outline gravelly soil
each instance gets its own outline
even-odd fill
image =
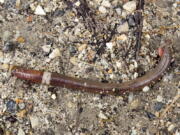
[[[92,134],[105,135],[162,135],[180,134],[180,99],[178,99],[180,94],[180,23],[180,1],[176,0],[150,0],[146,1],[143,13],[144,19],[143,27],[142,46],[137,60],[134,56],[134,47],[136,40],[134,33],[137,27],[133,23],[135,11],[125,15],[123,5],[129,0],[107,0],[111,4],[109,8],[107,4],[103,5],[103,0],[95,0],[91,1],[87,0],[87,7],[81,5],[82,0],[80,2],[80,7],[76,1],[56,0],[58,1],[28,1],[4,0],[0,1],[0,63],[13,64],[39,70],[43,70],[60,73],[71,76],[106,82],[124,82],[141,76],[147,71],[155,66],[159,59],[156,51],[158,47],[163,45],[167,46],[171,49],[172,61],[169,69],[159,81],[147,88],[150,90],[116,96],[86,93],[69,89],[30,83],[16,78],[3,69],[6,65],[1,65],[0,82],[0,135],[64,135],[62,134],[88,135]],[[47,15],[37,15],[35,12],[37,5],[41,5]],[[105,14],[98,8],[102,6],[107,10]],[[125,23],[129,25],[125,32]],[[117,9],[122,11],[119,16]],[[57,49],[57,53],[52,53]]]

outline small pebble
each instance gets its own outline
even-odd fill
[[[160,111],[164,106],[164,103],[160,102],[156,102],[154,106],[154,110],[156,111]]]
[[[132,102],[134,98],[134,94],[131,92],[130,91],[128,98],[128,103],[131,103]]]
[[[125,18],[126,18],[128,13],[126,12],[128,11],[123,10],[121,14],[122,17]]]
[[[46,13],[40,5],[39,4],[36,8],[34,13],[37,15],[46,15]]]
[[[22,128],[19,128],[18,130],[18,134],[16,135],[25,135],[25,133]]]
[[[115,9],[118,15],[121,15],[122,13],[122,12],[121,8],[117,8]]]
[[[150,119],[154,119],[156,117],[153,113],[149,112],[146,112],[147,117]]]
[[[16,114],[17,116],[22,118],[26,116],[27,112],[25,109],[20,111]]]
[[[52,94],[51,97],[54,101],[56,99],[56,95],[54,94]]]
[[[136,10],[136,1],[130,1],[128,2],[123,5],[123,9],[124,9],[129,12],[131,13]]]
[[[128,39],[126,35],[125,34],[123,34],[119,36],[118,35],[117,39],[124,42],[125,41]]]
[[[104,119],[108,119],[106,115],[105,117],[105,113],[104,115],[101,111],[98,116],[100,117],[98,118]]]
[[[71,54],[75,54],[76,52],[76,48],[74,46],[70,46],[69,51]]]
[[[175,133],[175,135],[180,135],[180,131],[177,129]]]
[[[138,107],[140,104],[140,100],[137,99],[133,100],[130,104],[130,109],[134,109],[138,108]]]
[[[16,45],[14,42],[5,42],[3,49],[3,51],[7,53],[8,52],[10,52],[14,50]]]
[[[42,47],[43,51],[47,53],[49,53],[51,49],[51,45],[45,45],[43,46]]]
[[[99,9],[100,12],[104,14],[107,12],[106,8],[104,6],[100,6]]]
[[[113,43],[111,42],[107,42],[109,43],[106,43],[107,48],[111,50],[112,50],[113,46]]]
[[[58,9],[56,10],[55,11],[53,15],[53,16],[58,17],[58,16],[62,16],[66,13],[64,12],[66,11]]]
[[[19,103],[18,106],[20,110],[21,108],[21,110],[25,108],[25,103]]]
[[[52,59],[53,59],[60,56],[61,54],[59,49],[57,48],[55,49],[50,53],[49,58]]]
[[[7,117],[6,120],[7,121],[12,122],[10,123],[15,123],[17,120],[15,116],[9,116],[11,117]]]
[[[87,48],[87,44],[83,44],[78,47],[78,51],[80,52]]]
[[[126,22],[121,25],[117,27],[117,29],[118,33],[127,32],[129,31],[129,27],[127,22]]]
[[[16,0],[16,8],[20,8],[21,4],[21,0]]]
[[[111,7],[111,2],[110,4],[109,0],[103,0],[101,4],[102,6],[110,8],[108,7]]]
[[[149,86],[145,86],[143,89],[143,92],[148,92],[150,90]]]
[[[25,38],[21,36],[17,38],[17,42],[20,43],[24,43],[25,42]]]
[[[77,3],[76,1],[74,5],[78,7],[81,5],[80,1],[78,0]]]
[[[39,124],[39,119],[35,116],[30,116],[30,119],[32,128],[34,128],[38,126]]]
[[[129,26],[132,27],[136,26],[135,20],[133,15],[131,15],[127,17]]]
[[[151,38],[149,34],[145,34],[145,38],[148,40],[152,39]]]
[[[158,95],[156,99],[158,103],[159,102],[162,102],[163,101],[163,97],[160,95]]]
[[[0,3],[4,3],[4,0],[0,0]]]
[[[133,127],[132,126],[131,133],[130,135],[137,135],[137,130]]]
[[[175,125],[174,124],[170,124],[168,128],[168,131],[171,132],[175,127]]]
[[[2,64],[0,68],[1,69],[5,70],[9,70],[9,66],[10,68],[9,64]]]
[[[138,77],[138,73],[136,71],[133,76],[134,79]]]
[[[13,113],[17,110],[17,105],[15,101],[14,100],[10,100],[6,103],[7,111]]]

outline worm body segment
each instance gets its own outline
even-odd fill
[[[162,53],[161,54],[161,59],[158,65],[153,69],[148,72],[143,76],[133,80],[126,82],[118,84],[119,83],[103,83],[101,82],[84,79],[79,79],[55,73],[46,72],[22,68],[23,67],[14,66],[12,70],[12,74],[18,78],[36,83],[42,83],[48,85],[64,87],[69,88],[75,90],[80,90],[89,92],[93,93],[108,94],[118,94],[118,95],[122,94],[126,92],[138,90],[145,86],[150,84],[160,78],[168,67],[171,59],[169,49],[166,47],[162,48],[160,48]]]

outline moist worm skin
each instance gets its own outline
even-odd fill
[[[35,70],[27,69],[21,67],[15,66],[12,69],[12,74],[18,78],[32,82],[37,83],[42,83],[48,85],[63,87],[72,89],[73,90],[80,90],[89,92],[93,93],[108,94],[112,94],[119,95],[132,91],[139,90],[143,87],[152,83],[160,78],[168,67],[171,59],[170,52],[168,48],[166,47],[165,47],[159,49],[162,49],[163,53],[160,61],[156,67],[148,72],[143,76],[133,80],[126,82],[118,84],[119,83],[104,83],[96,81],[94,81],[86,79],[81,79],[70,77],[56,73],[52,73]]]

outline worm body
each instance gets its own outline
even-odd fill
[[[159,63],[155,68],[148,72],[143,76],[133,80],[126,82],[118,84],[119,83],[102,83],[97,81],[93,81],[85,79],[79,79],[62,75],[61,74],[46,72],[36,70],[26,69],[21,67],[15,66],[12,69],[12,74],[18,78],[36,83],[40,83],[48,85],[64,87],[73,89],[74,90],[80,90],[89,92],[93,93],[108,94],[118,94],[118,95],[122,94],[126,92],[138,90],[145,86],[150,84],[160,78],[168,67],[169,64],[171,59],[169,49],[166,47],[162,48],[160,48],[162,53],[161,54],[161,59]]]

